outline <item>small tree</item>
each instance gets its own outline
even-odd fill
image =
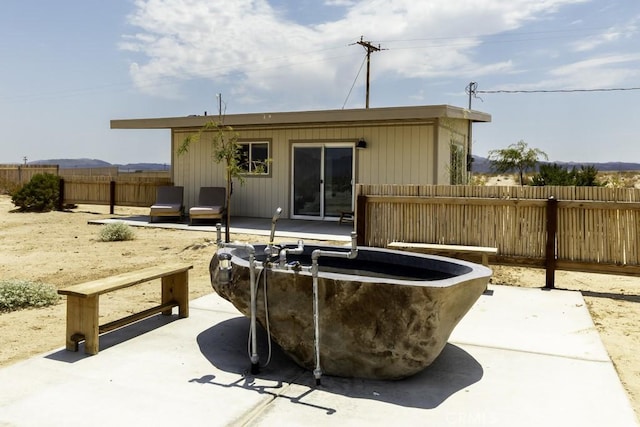
[[[225,240],[228,243],[230,239],[229,231],[231,214],[231,199],[233,179],[238,179],[241,184],[244,183],[243,169],[240,167],[241,159],[241,153],[240,148],[237,142],[239,136],[231,126],[227,126],[216,122],[212,121],[207,123],[201,128],[197,134],[186,136],[178,150],[178,154],[181,155],[188,152],[190,145],[201,140],[203,136],[210,135],[213,155],[213,161],[216,163],[224,163],[225,167],[226,193],[227,206],[226,215]]]
[[[488,158],[494,171],[500,173],[505,173],[515,171],[519,172],[520,185],[524,185],[524,174],[529,170],[535,169],[540,157],[548,159],[547,154],[541,150],[536,148],[529,148],[525,141],[521,140],[518,143],[509,145],[506,149],[490,150]]]

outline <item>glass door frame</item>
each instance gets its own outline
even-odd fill
[[[293,142],[291,145],[291,160],[290,175],[291,179],[290,188],[290,219],[297,219],[327,221],[338,221],[340,216],[326,216],[325,207],[325,197],[324,197],[326,177],[325,176],[325,148],[351,148],[351,205],[350,210],[353,211],[355,196],[356,170],[356,148],[354,142],[344,141],[310,141],[308,142]],[[295,185],[294,181],[295,165],[295,149],[300,147],[305,148],[321,148],[321,153],[320,170],[321,180],[319,192],[320,204],[320,211],[319,215],[295,215]]]

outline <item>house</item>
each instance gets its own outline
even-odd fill
[[[467,159],[470,154],[469,136],[473,122],[491,122],[490,114],[446,105],[423,106],[338,110],[240,114],[223,116],[224,124],[232,127],[238,134],[246,174],[243,186],[234,181],[232,201],[232,215],[269,218],[278,206],[283,208],[282,218],[336,220],[342,211],[353,211],[355,184],[453,184],[467,182]],[[225,186],[224,165],[213,162],[211,144],[204,138],[191,146],[187,154],[178,154],[177,150],[188,135],[197,133],[207,122],[216,121],[216,116],[203,116],[116,120],[111,121],[111,129],[171,129],[171,171],[174,184],[185,188],[184,198],[187,209],[195,204],[199,188],[203,186]]]

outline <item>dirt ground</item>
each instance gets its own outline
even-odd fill
[[[124,242],[101,242],[97,239],[101,226],[88,224],[88,220],[112,217],[107,206],[81,205],[74,209],[62,212],[36,213],[16,213],[9,197],[0,194],[0,279],[19,279],[39,281],[61,287],[166,262],[191,262],[194,267],[190,274],[190,299],[213,292],[209,281],[208,264],[215,250],[214,235],[208,232],[173,230],[153,228],[135,228],[136,240]],[[640,278],[631,277],[569,272],[556,272],[556,286],[564,289],[581,290],[596,326],[629,395],[636,413],[640,417],[640,299]],[[65,304],[62,298],[55,306],[0,314],[0,368],[32,356],[64,346],[65,326]],[[159,287],[156,282],[111,293],[101,299],[101,324],[154,305],[159,301]],[[544,270],[494,266],[493,283],[517,286],[541,287],[545,284]],[[149,209],[117,207],[115,216],[125,217],[132,214],[147,214]],[[232,235],[233,239],[260,242],[260,238],[244,235]]]

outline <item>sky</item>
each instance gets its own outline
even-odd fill
[[[548,154],[550,161],[598,162],[617,161],[640,162],[640,89],[640,54],[640,1],[634,0],[123,0],[1,0],[0,5],[0,163],[20,163],[46,159],[91,158],[120,164],[140,162],[170,163],[169,130],[110,130],[111,119],[170,117],[218,113],[218,93],[226,114],[360,108],[365,108],[365,49],[356,42],[362,39],[382,49],[371,54],[370,108],[446,104],[466,108],[470,99],[464,88],[476,81],[477,93],[471,98],[472,108],[492,115],[492,122],[474,125],[473,154],[485,157],[490,150],[503,148],[522,140]],[[583,92],[594,89],[625,89]]]

